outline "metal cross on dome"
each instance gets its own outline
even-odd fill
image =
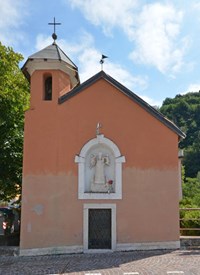
[[[48,23],[48,25],[53,25],[54,27],[54,34],[53,32],[52,37],[54,41],[54,44],[56,39],[57,39],[56,30],[56,25],[61,25],[61,23],[57,23],[55,19],[55,16],[54,18],[54,22],[52,23]]]

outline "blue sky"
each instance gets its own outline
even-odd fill
[[[110,58],[105,60],[104,71],[113,77],[152,105],[161,105],[163,100],[167,97],[173,97],[177,94],[183,94],[190,91],[200,91],[200,1],[194,0],[166,0],[159,1],[147,0],[31,0],[0,0],[0,40],[4,45],[12,46],[14,50],[21,53],[25,58],[52,43],[51,35],[54,27],[47,25],[55,19],[63,24],[55,29],[58,36],[57,43],[78,67],[82,83],[101,69],[99,62],[102,53]]]

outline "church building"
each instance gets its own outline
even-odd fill
[[[135,94],[102,70],[81,84],[79,78],[78,68],[54,41],[54,43],[29,57],[22,68],[23,73],[30,82],[30,108],[25,114],[24,150],[22,196],[22,209],[20,255],[42,255],[47,254],[138,250],[149,249],[172,249],[179,248],[179,198],[180,168],[178,156],[178,143],[185,135],[179,128],[160,113]]]

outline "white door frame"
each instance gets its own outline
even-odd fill
[[[116,204],[105,204],[101,203],[99,204],[84,204],[83,215],[83,244],[84,252],[95,252],[93,253],[99,252],[103,252],[114,251],[116,248]],[[89,231],[88,224],[88,215],[89,209],[111,209],[111,249],[88,249],[88,235]]]

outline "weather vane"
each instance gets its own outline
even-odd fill
[[[101,70],[103,70],[103,66],[104,60],[105,59],[109,57],[102,54],[102,57],[100,61],[101,66]]]
[[[54,34],[53,32],[52,37],[54,41],[54,44],[57,38],[56,31],[56,25],[61,25],[61,23],[56,23],[55,18],[54,16],[54,22],[52,23],[48,23],[48,25],[53,25],[54,27]]]

